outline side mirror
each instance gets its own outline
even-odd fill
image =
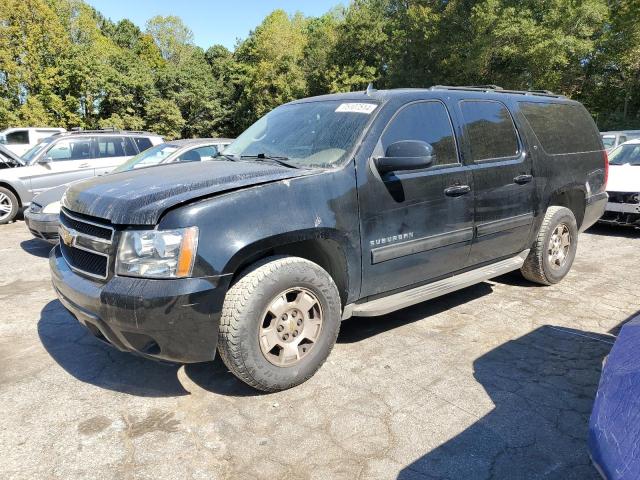
[[[43,164],[49,164],[53,162],[53,161],[52,157],[48,155],[45,155],[39,159],[38,162],[38,163]]]
[[[422,169],[430,167],[435,161],[435,157],[433,146],[423,141],[413,140],[402,140],[389,145],[385,153],[385,157],[379,157],[375,159],[375,164],[380,174],[385,174],[393,171]]]

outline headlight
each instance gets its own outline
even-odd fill
[[[119,245],[116,264],[116,275],[130,276],[154,278],[182,278],[191,276],[196,254],[199,232],[197,227],[190,227],[181,229],[170,230],[130,231],[123,232]]]
[[[47,205],[43,208],[42,213],[47,214],[51,214],[60,213],[61,205],[61,201],[56,201],[58,202],[51,203]]]

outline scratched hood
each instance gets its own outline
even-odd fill
[[[640,166],[627,164],[623,165],[610,165],[609,170],[609,175],[607,185],[607,191],[614,192],[625,192],[629,193],[634,192],[640,192]]]
[[[63,206],[73,212],[108,220],[114,224],[139,225],[155,225],[167,209],[193,200],[207,197],[227,191],[305,175],[313,172],[309,170],[298,170],[262,162],[232,161],[180,163],[140,169],[98,177],[72,184],[67,190],[62,202]]]

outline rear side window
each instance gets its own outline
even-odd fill
[[[119,157],[126,156],[127,154],[126,142],[124,137],[97,137],[97,158]]]
[[[546,152],[551,155],[589,152],[601,150],[600,137],[592,119],[584,107],[578,105],[554,103],[520,102],[520,109]]]
[[[471,158],[474,162],[492,159],[510,158],[519,155],[519,143],[513,120],[508,110],[503,103],[492,101],[481,101],[465,100],[460,103],[465,131],[470,148]]]
[[[134,137],[135,142],[140,152],[144,151],[152,146],[152,143],[148,138],[144,137]]]
[[[29,144],[29,132],[26,130],[21,130],[12,132],[6,134],[6,143],[11,145],[12,144]]]
[[[405,107],[393,118],[383,134],[381,140],[384,151],[393,143],[404,140],[420,140],[432,145],[436,156],[435,165],[441,165],[458,163],[456,147],[452,125],[446,107],[441,103],[436,101],[413,103]]]

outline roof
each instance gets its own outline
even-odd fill
[[[115,129],[102,129],[100,130],[71,130],[57,133],[51,136],[54,137],[66,137],[76,135],[119,135],[142,136],[150,136],[161,137],[161,135],[152,132],[142,131],[119,130]]]
[[[447,92],[451,96],[463,96],[469,98],[487,98],[498,99],[506,95],[530,98],[545,98],[560,101],[571,101],[565,97],[548,91],[538,90],[526,91],[508,90],[492,85],[486,86],[435,86],[428,88],[405,88],[382,90],[368,89],[364,91],[331,94],[301,99],[291,102],[293,104],[324,100],[351,101],[364,101],[371,100],[383,103],[391,99],[402,98],[406,100],[419,99],[438,96],[443,92]]]
[[[185,146],[202,145],[207,144],[230,143],[234,140],[233,139],[225,138],[195,138],[193,139],[181,139],[177,140],[167,141],[164,143],[175,145],[181,146],[181,147]]]

